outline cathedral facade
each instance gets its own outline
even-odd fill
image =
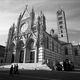
[[[46,25],[46,20],[45,16],[42,11],[36,20],[35,16],[35,12],[33,8],[31,12],[30,11],[29,17],[23,18],[26,11],[26,8],[23,13],[19,15],[18,22],[17,20],[17,25],[13,24],[10,29],[9,31],[8,38],[7,42],[6,49],[5,59],[6,63],[39,63],[44,64],[42,63],[46,64],[47,63],[52,64],[58,62],[56,61],[60,62],[66,59],[70,59],[69,60],[76,63],[75,59],[78,59],[76,58],[75,57],[75,52],[74,50],[78,49],[78,52],[76,50],[76,55],[79,52],[79,45],[77,48],[75,47],[70,43],[69,44],[68,35],[66,23],[65,14],[63,10],[62,9],[57,11],[57,18],[58,30],[58,34],[55,34],[54,30],[52,28],[49,35],[49,33],[47,33],[46,28],[47,28]],[[76,65],[80,63],[80,62],[76,62],[78,63]],[[78,56],[79,58],[79,55]]]

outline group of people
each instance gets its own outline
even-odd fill
[[[72,62],[67,59],[64,61],[63,60],[63,64],[61,64],[58,62],[55,64],[57,72],[58,71],[63,71],[61,70],[68,71],[73,71],[74,70],[74,66],[73,62]]]
[[[18,74],[19,73],[18,70],[18,64],[13,64],[15,65],[11,65],[10,70],[10,75],[14,73],[14,74]]]
[[[74,66],[73,62],[72,62],[67,59],[64,61],[63,62],[64,71],[73,71],[74,70]]]

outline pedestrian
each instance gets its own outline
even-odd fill
[[[9,74],[12,75],[13,73],[13,65],[11,65]]]
[[[56,70],[61,71],[62,71],[62,65],[58,62],[57,61],[56,68],[57,66]]]
[[[54,68],[54,64],[52,67],[52,71],[56,70]]]
[[[14,64],[14,74],[16,74],[16,64]]]
[[[70,62],[70,71],[74,71],[74,66],[73,62]]]
[[[63,61],[63,66],[65,72],[66,70],[66,63],[67,62]]]
[[[19,73],[18,68],[18,64],[16,64],[16,73],[18,74]]]
[[[63,62],[64,70],[65,71],[69,71],[70,69],[70,64],[68,59],[67,59]]]

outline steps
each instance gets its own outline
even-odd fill
[[[51,71],[51,70],[46,64],[36,63],[18,63],[18,68],[21,69],[34,70],[47,70]],[[9,65],[6,65],[0,66],[0,68],[10,68],[12,64],[13,65],[17,63],[13,63]]]

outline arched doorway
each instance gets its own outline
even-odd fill
[[[35,53],[36,52],[32,51],[30,53],[30,63],[34,63],[35,57]]]
[[[34,44],[34,40],[33,39],[29,39],[28,43],[27,43],[28,55],[29,53],[28,57],[29,55],[29,61],[30,63],[34,63],[35,61],[35,55]]]
[[[23,63],[24,53],[24,49],[23,51],[24,44],[22,40],[20,40],[17,45],[17,48],[19,52],[19,63]]]
[[[12,54],[11,63],[15,62],[14,61],[14,54]]]
[[[13,43],[11,43],[10,47],[10,51],[12,54],[11,59],[11,63],[14,63],[14,52],[15,44]]]
[[[21,40],[17,42],[17,50],[19,50],[19,51],[23,48],[24,44],[25,43]]]
[[[24,51],[22,49],[20,52],[19,62],[22,63],[23,63],[24,53]]]

